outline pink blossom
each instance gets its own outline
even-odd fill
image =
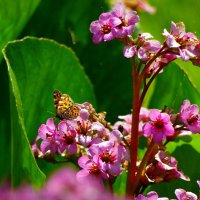
[[[126,152],[125,148],[114,141],[105,141],[98,144],[93,144],[88,150],[88,152],[91,157],[96,156],[98,156],[101,161],[102,165],[102,169],[109,174],[113,176],[117,176],[122,173],[121,164],[124,162],[125,158],[125,152]]]
[[[70,154],[75,154],[77,151],[77,146],[75,138],[76,138],[76,132],[73,127],[67,124],[66,121],[61,121],[58,125],[59,135],[60,133],[59,142],[60,140],[59,150],[61,153],[65,150]]]
[[[51,154],[56,154],[54,153],[58,150],[59,144],[59,138],[58,132],[54,123],[53,119],[51,118],[49,118],[46,123],[41,125],[38,130],[38,135],[37,139],[42,139],[42,141],[40,145],[40,148],[43,154],[50,150]]]
[[[185,25],[182,23],[181,22],[176,24],[177,23],[171,22],[171,28],[169,33],[166,29],[164,29],[163,36],[167,37],[166,38],[166,43],[169,47],[176,48],[181,46],[177,41],[178,39],[183,37],[185,34]]]
[[[120,116],[117,118],[124,120],[122,121],[117,121],[114,125],[114,129],[122,129],[124,130],[119,130],[125,133],[126,135],[130,135],[131,131],[132,116],[131,114],[127,114],[129,115]]]
[[[80,157],[78,161],[78,165],[82,168],[77,174],[76,176],[79,181],[83,181],[88,179],[95,180],[99,183],[99,185],[101,188],[104,187],[103,184],[103,179],[108,179],[109,177],[109,176],[103,169],[102,163],[100,159],[97,155],[95,155],[91,158],[89,158],[85,156]]]
[[[197,200],[197,195],[191,192],[186,192],[185,190],[181,189],[176,189],[175,192],[176,196],[178,200],[186,200],[188,199],[193,200]]]
[[[113,27],[116,26],[120,25],[120,22],[112,21],[111,22],[112,17],[113,17],[111,13],[103,13],[99,16],[99,20],[97,20],[91,23],[90,28],[91,33],[93,33],[93,42],[97,44],[103,41],[109,41],[113,39],[115,37],[112,31]]]
[[[143,127],[144,136],[147,137],[152,137],[153,141],[156,143],[160,144],[167,136],[171,136],[174,134],[174,130],[173,125],[170,120],[170,116],[166,113],[160,113],[160,111],[155,109],[154,109],[150,111],[149,116],[149,117],[151,121],[147,122]]]
[[[124,57],[129,58],[133,57],[135,55],[136,51],[136,47],[131,45],[126,45],[125,47],[124,45],[123,52]]]
[[[180,112],[180,117],[182,121],[188,128],[192,133],[200,133],[200,119],[199,110],[198,106],[194,104],[190,104],[190,101],[188,100],[184,100],[184,101],[181,107]]]
[[[166,43],[169,48],[174,48],[174,50],[177,50],[177,55],[182,58],[183,61],[193,60],[197,60],[200,55],[199,50],[199,42],[197,38],[194,34],[189,32],[187,34],[185,31],[185,26],[182,22],[176,23],[172,22],[170,32],[169,32],[165,29],[163,33],[163,34],[166,38]]]
[[[138,58],[142,60],[142,61],[146,61],[150,58],[151,54],[155,54],[161,47],[160,42],[156,40],[148,40],[144,39],[143,35],[140,36],[141,40],[141,45],[137,52]]]
[[[173,157],[167,152],[162,151],[158,151],[151,163],[150,163],[146,166],[145,173],[145,177],[143,180],[144,184],[149,184],[163,182],[163,181],[168,182],[175,179],[181,179],[187,181],[191,180],[186,176],[178,169],[177,164],[177,160]]]
[[[171,170],[177,168],[177,162],[175,158],[170,156],[169,154],[163,151],[159,151],[155,156],[155,160],[159,161],[158,162],[159,167],[165,170]]]
[[[133,35],[132,34],[135,28],[135,24],[139,21],[139,16],[138,16],[136,11],[128,11],[127,13],[125,6],[121,3],[119,3],[114,6],[112,13],[113,17],[111,20],[115,23],[113,24],[118,24],[118,26],[115,26],[112,30],[112,31],[116,38],[123,38],[129,35]]]
[[[159,198],[159,197],[157,193],[153,191],[150,192],[146,195],[148,196],[145,196],[141,194],[139,194],[136,198],[136,200],[167,200],[169,199],[165,197]]]

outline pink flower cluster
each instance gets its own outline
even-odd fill
[[[198,113],[199,110],[197,105],[190,104],[189,100],[185,100],[182,105],[180,109],[180,113],[176,114],[172,114],[172,111],[167,109],[160,110],[154,109],[148,110],[145,108],[141,108],[139,118],[139,137],[143,137],[143,136],[147,138],[148,144],[153,141],[156,145],[148,160],[147,164],[141,176],[141,184],[146,186],[153,183],[168,182],[174,179],[182,179],[189,182],[189,178],[182,173],[178,168],[178,164],[177,160],[168,153],[165,146],[169,141],[175,140],[178,136],[182,136],[183,134],[200,133],[200,116]],[[119,121],[114,124],[114,128],[120,130],[122,134],[128,143],[130,143],[131,137],[131,132],[132,114],[124,116],[118,116],[123,121]]]
[[[93,42],[97,44],[103,41],[109,41],[115,38],[124,38],[128,36],[132,35],[133,32],[135,28],[135,24],[139,21],[139,17],[135,11],[129,11],[127,12],[125,7],[122,3],[118,3],[113,9],[111,12],[103,13],[99,16],[99,20],[92,22],[90,26],[90,30],[93,34]]]
[[[34,190],[30,185],[24,185],[16,189],[15,190],[11,189],[9,185],[4,185],[0,187],[0,194],[1,200],[59,200],[87,200],[132,200],[130,199],[139,200],[168,200],[168,198],[164,197],[161,198],[157,193],[153,191],[149,192],[146,196],[140,194],[134,198],[119,197],[105,191],[101,188],[96,180],[87,178],[89,179],[80,180],[76,179],[76,172],[69,168],[62,168],[51,176],[47,181],[44,187],[38,190]],[[175,194],[178,200],[186,200],[184,199],[196,200],[198,199],[197,195],[191,192],[187,191],[183,189],[176,189]],[[199,181],[197,181],[197,182],[199,186]]]
[[[80,146],[84,147],[88,147],[95,143],[99,143],[103,141],[101,140],[109,135],[109,130],[103,126],[104,125],[97,121],[93,121],[90,118],[90,114],[88,110],[92,107],[89,103],[85,103],[80,106],[80,115],[76,119],[70,120],[63,120],[56,124],[55,124],[53,119],[49,118],[46,123],[41,125],[38,130],[38,135],[34,144],[32,147],[34,152],[38,150],[36,143],[37,144],[41,139],[40,148],[42,154],[50,153],[51,155],[58,154],[66,154],[73,155],[80,151]]]
[[[102,178],[106,180],[112,179],[113,178],[121,174],[122,172],[122,165],[128,157],[128,152],[124,146],[120,144],[122,140],[122,138],[121,133],[117,130],[113,130],[110,134],[109,140],[97,144],[93,144],[88,148],[87,152],[88,156],[83,156],[79,158],[78,162],[79,166],[83,169],[78,172],[77,177],[80,179],[87,179],[88,177],[92,177],[98,180],[101,186],[102,184],[103,186]]]
[[[190,60],[199,65],[200,63],[199,57],[200,55],[200,42],[194,34],[190,32],[186,33],[185,30],[185,26],[182,22],[176,23],[172,22],[170,32],[169,32],[165,29],[163,33],[163,34],[166,38],[166,40],[165,42],[168,47],[173,50],[173,53],[177,55],[177,57],[183,58],[182,59],[183,61],[187,61]]]
[[[177,200],[188,200],[186,199],[193,200],[198,200],[198,199],[197,195],[191,192],[187,191],[186,191],[183,189],[177,189],[176,188],[175,193]],[[150,192],[145,196],[141,194],[140,194],[134,199],[139,200],[169,200],[169,198],[165,197],[159,197],[157,193],[153,191]]]
[[[122,135],[120,131],[113,129],[113,130],[106,128],[106,124],[103,124],[104,118],[99,114],[95,113],[90,103],[79,104],[80,110],[80,116],[74,119],[70,120],[63,119],[57,124],[55,124],[53,119],[49,118],[46,123],[41,125],[38,130],[38,135],[32,147],[33,152],[38,156],[44,158],[52,159],[52,161],[55,161],[55,155],[58,154],[65,158],[68,157],[78,157],[78,165],[82,168],[77,175],[78,179],[87,179],[90,177],[97,179],[100,185],[103,186],[103,179],[109,180],[121,174],[122,172],[122,166],[124,162],[128,159],[129,152],[127,147],[122,143]]]
[[[68,120],[66,119],[62,120],[57,124],[55,124],[53,119],[49,118],[46,123],[41,125],[38,130],[38,135],[32,147],[32,149],[36,156],[41,157],[50,161],[56,161],[56,153],[65,159],[76,158],[80,169],[76,175],[77,180],[81,181],[94,180],[100,188],[104,188],[104,181],[111,182],[118,176],[121,175],[122,171],[127,169],[126,164],[129,160],[129,146],[131,138],[131,131],[132,115],[122,116],[118,117],[124,121],[118,121],[112,126],[107,122],[105,120],[105,115],[101,113],[97,114],[91,104],[87,103],[77,104],[80,109],[80,114],[77,118]],[[139,119],[139,129],[140,137],[146,137],[148,142],[154,143],[156,147],[149,158],[141,176],[140,183],[146,186],[155,183],[164,182],[162,181],[168,182],[174,179],[182,179],[188,181],[189,179],[178,169],[177,160],[166,151],[164,146],[166,142],[173,140],[183,132],[187,130],[193,133],[200,133],[200,116],[198,113],[198,106],[190,104],[189,100],[185,100],[178,114],[172,114],[170,110],[164,109],[162,111],[155,109],[149,110],[141,107]],[[138,159],[138,168],[140,163]]]
[[[22,186],[15,190],[11,190],[9,186],[0,187],[0,199],[3,200],[59,200],[96,200],[103,200],[101,199],[110,200],[123,200],[119,197],[115,197],[111,194],[102,190],[102,189],[98,187],[98,183],[93,180],[88,179],[83,181],[78,181],[76,178],[76,172],[71,169],[67,168],[63,168],[51,176],[48,180],[45,186],[39,190],[33,190],[32,186],[26,185]]]
[[[139,17],[135,11],[127,11],[125,7],[122,3],[118,3],[111,12],[104,13],[100,15],[99,20],[92,22],[90,26],[90,30],[93,34],[93,42],[97,44],[103,41],[108,41],[112,40],[116,38],[122,41],[125,45],[123,49],[123,55],[127,58],[137,57],[143,65],[145,64],[146,77],[150,77],[150,76],[158,71],[158,69],[160,73],[164,67],[177,58],[180,58],[184,61],[191,61],[195,65],[200,65],[200,42],[194,34],[189,32],[185,32],[185,25],[181,22],[177,23],[171,22],[171,27],[169,33],[165,28],[162,35],[166,38],[162,45],[158,40],[153,39],[152,35],[149,33],[143,33],[138,35],[137,38],[133,38],[132,34],[135,29],[135,24],[139,21]]]
[[[138,37],[138,41],[135,43],[132,42],[125,46],[124,49],[124,56],[128,58],[133,57],[135,54],[140,60],[145,61],[150,60],[155,54],[159,52],[159,57],[160,55],[159,62],[165,64],[170,61],[176,58],[180,57],[183,61],[187,61],[190,60],[194,63],[199,65],[200,47],[200,42],[197,38],[193,33],[186,33],[185,30],[185,26],[182,22],[178,23],[176,23],[172,22],[170,32],[168,32],[165,28],[162,35],[166,37],[166,39],[163,45],[161,45],[159,41],[150,39],[153,37],[148,33],[144,33],[139,35]]]
[[[140,117],[139,128],[140,136],[144,136],[148,138],[153,140],[156,144],[162,144],[166,139],[170,139],[187,131],[187,133],[200,133],[200,118],[199,109],[196,104],[191,104],[189,100],[184,100],[183,104],[182,104],[180,109],[180,113],[176,114],[172,114],[170,110],[170,112],[161,111],[156,109],[147,110],[146,108],[141,108],[140,113]],[[124,136],[128,139],[131,133],[131,128],[132,116],[133,115],[129,114],[125,116],[120,116],[118,117],[124,121],[119,121],[114,124],[114,128],[117,129],[122,130]]]

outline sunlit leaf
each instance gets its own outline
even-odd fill
[[[32,38],[25,38],[25,39],[9,43],[3,52],[6,59],[8,67],[9,76],[11,84],[11,93],[12,101],[11,114],[12,148],[12,177],[14,185],[17,184],[25,178],[36,178],[30,181],[35,184],[38,178],[32,170],[38,172],[38,168],[32,156],[28,142],[27,135],[31,141],[35,139],[37,135],[37,130],[40,125],[41,124],[46,122],[47,118],[55,116],[48,112],[54,112],[53,97],[53,90],[58,89],[64,93],[68,93],[73,98],[75,102],[81,102],[88,101],[95,105],[95,99],[92,86],[77,58],[72,50],[51,40]]]

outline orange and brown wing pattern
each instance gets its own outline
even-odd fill
[[[63,119],[74,119],[79,116],[80,111],[79,107],[75,104],[74,103],[70,96],[66,94],[62,94],[59,90],[55,90],[54,93],[54,104],[56,109],[57,117],[62,120]]]

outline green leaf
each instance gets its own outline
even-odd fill
[[[117,178],[114,184],[113,185],[114,192],[119,195],[125,195],[126,187],[127,172],[125,171],[123,171],[121,175],[117,177]]]
[[[40,178],[33,173],[32,170],[38,171],[39,170],[33,159],[27,138],[31,141],[36,138],[38,128],[41,124],[46,122],[47,118],[54,116],[47,111],[54,112],[53,97],[53,90],[58,89],[64,93],[68,94],[73,98],[75,102],[81,102],[88,101],[95,105],[95,99],[92,86],[77,58],[71,49],[50,40],[33,38],[27,37],[27,38],[9,43],[4,50],[4,57],[6,58],[11,86],[12,105],[11,109],[11,113],[16,113],[11,115],[12,126],[12,167],[12,174],[13,184],[15,185],[22,181],[24,177],[28,178],[34,185]],[[18,143],[25,147],[23,148],[18,148]],[[15,163],[17,159],[22,160],[23,161]],[[23,172],[26,176],[21,176]]]
[[[150,102],[150,107],[153,108],[157,108],[161,109],[165,106],[166,106],[171,109],[174,109],[175,112],[179,112],[180,108],[181,105],[184,99],[188,99],[193,103],[200,105],[200,101],[199,94],[197,90],[193,85],[183,70],[182,71],[176,63],[171,63],[164,71],[163,73],[159,74],[156,80],[155,90]]]
[[[200,68],[196,66],[193,65],[192,62],[183,62],[183,61],[179,59],[179,60],[176,61],[176,62],[178,65],[184,72],[187,76],[194,88],[198,91],[198,92],[200,96],[200,77],[199,79],[200,73]]]
[[[1,49],[5,46],[7,42],[16,38],[26,24],[32,14],[40,2],[40,0],[33,0],[35,1],[29,0],[19,0],[15,1],[11,0],[0,0],[0,25],[1,29],[0,34],[0,49]]]
[[[79,54],[83,64],[86,68],[86,71],[94,85],[95,90],[97,98],[98,107],[99,111],[106,111],[107,113],[108,120],[114,122],[116,121],[119,115],[125,115],[131,113],[132,101],[132,79],[131,72],[132,68],[130,60],[124,57],[122,52],[123,46],[117,41],[113,41],[109,43],[104,43],[97,45],[93,44],[89,45]]]
[[[41,0],[19,0],[15,1],[11,0],[0,0],[0,25],[1,29],[0,34],[0,50],[5,46],[7,42],[16,38],[24,27],[38,5]],[[2,96],[0,100],[0,133],[1,137],[0,144],[0,163],[5,163],[0,165],[0,178],[10,177],[10,145],[8,142],[10,138],[10,111],[9,113],[10,108],[8,102],[9,102],[8,73],[4,61],[0,67],[0,82],[1,80],[0,88],[0,92]],[[0,51],[0,63],[2,59],[2,55]]]
[[[10,107],[12,115],[11,116],[11,123],[10,121],[11,127],[11,182],[12,186],[15,186],[20,184],[24,180],[32,183],[36,186],[40,186],[44,183],[45,179],[45,175],[41,172],[37,165],[33,155],[31,152],[31,148],[27,137],[25,128],[24,121],[21,99],[18,86],[15,75],[14,74],[10,64],[8,58],[5,53],[4,53],[8,68],[8,72],[10,79]]]
[[[71,46],[78,56],[92,82],[93,83],[97,99],[98,111],[106,111],[108,121],[116,121],[118,115],[131,113],[132,97],[131,64],[128,59],[124,58],[122,52],[123,46],[118,42],[103,43],[99,45],[92,44],[92,35],[89,31],[89,27],[91,22],[98,19],[101,12],[105,12],[109,10],[105,4],[105,1],[97,1],[94,5],[92,0],[85,0],[84,3],[80,0],[74,1],[69,1],[61,0],[62,3],[59,4],[53,1],[46,0],[41,2],[36,11],[23,32],[21,36],[29,35],[33,35],[51,38]],[[49,16],[48,12],[44,12],[44,9],[55,14]],[[76,7],[76,9],[72,8]]]
[[[9,95],[9,83],[8,72],[6,68],[6,64],[4,61],[0,66],[0,93],[2,94],[0,100],[0,147],[0,180],[3,179],[10,177],[10,171],[11,173],[10,164],[11,166],[10,159],[10,142],[11,138],[10,129],[11,129],[10,124],[10,114]]]
[[[104,1],[96,1],[94,6],[93,0],[84,0],[84,2],[81,0],[72,1],[60,0],[59,2],[50,0],[43,0],[38,7],[22,33],[22,37],[29,35],[33,36],[51,38],[61,43],[65,43],[68,46],[70,46],[78,51],[83,46],[87,44],[90,39],[91,34],[89,31],[89,26],[91,22],[96,19],[101,12],[103,7],[105,11],[105,5]],[[53,13],[50,16],[49,13]]]

